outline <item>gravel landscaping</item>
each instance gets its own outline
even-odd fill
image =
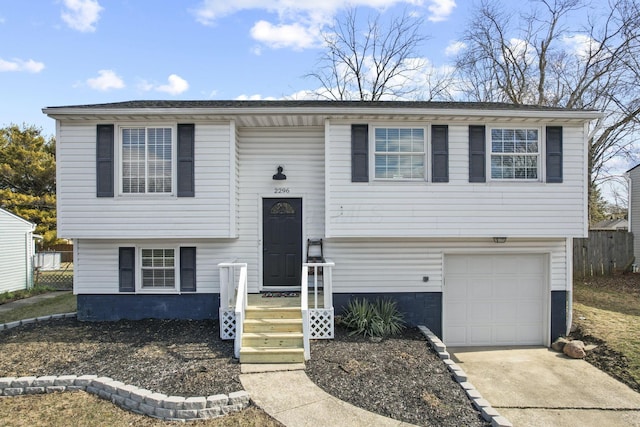
[[[108,322],[80,322],[74,319],[61,319],[25,325],[0,332],[0,377],[92,374],[109,377],[125,383],[170,395],[204,396],[243,390],[239,381],[240,367],[233,357],[233,341],[220,341],[216,321],[151,320]],[[463,391],[452,379],[442,362],[428,346],[423,336],[416,329],[409,329],[401,336],[376,343],[357,337],[349,337],[346,331],[337,326],[335,340],[316,341],[312,343],[312,359],[308,364],[307,372],[314,382],[334,396],[376,413],[420,425],[437,426],[486,426],[472,406]]]

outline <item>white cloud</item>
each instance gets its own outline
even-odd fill
[[[87,79],[87,85],[91,88],[97,90],[103,91],[107,91],[113,89],[121,89],[125,87],[124,81],[112,70],[99,70],[98,72],[99,76],[94,78]]]
[[[571,36],[565,36],[562,40],[568,48],[571,53],[581,58],[586,59],[594,52],[599,48],[598,42],[593,39],[585,34],[578,34]]]
[[[456,55],[466,48],[467,46],[464,42],[458,41],[452,41],[445,49],[445,55],[448,56],[454,56]]]
[[[7,61],[0,58],[0,72],[21,72],[38,73],[42,71],[45,67],[44,63],[35,61],[31,59],[28,60],[14,59],[11,61]]]
[[[296,49],[302,49],[314,46],[320,38],[320,33],[319,29],[306,28],[298,23],[288,25],[282,24],[278,25],[274,25],[266,21],[262,20],[256,23],[251,30],[251,34],[252,38],[267,45],[272,48],[279,48],[290,47]]]
[[[429,20],[435,22],[443,21],[451,14],[456,5],[455,0],[352,0],[348,2],[341,0],[237,0],[224,2],[219,0],[202,0],[199,6],[192,11],[197,21],[204,25],[213,25],[217,20],[241,11],[252,10],[259,10],[278,15],[277,21],[271,21],[261,20],[255,23],[251,30],[251,36],[256,40],[272,48],[287,48],[302,49],[316,46],[322,42],[321,32],[324,27],[332,22],[337,13],[349,7],[366,7],[382,10],[402,4],[421,8],[428,2]]]
[[[99,19],[100,12],[104,9],[100,5],[97,0],[63,0],[64,9],[61,14],[62,19],[71,28],[83,32],[92,32],[96,29],[95,25]]]
[[[158,91],[167,93],[171,95],[178,95],[188,90],[189,86],[188,82],[179,76],[175,74],[171,74],[168,78],[168,84],[159,86],[154,89]]]
[[[428,7],[430,14],[427,19],[433,22],[440,22],[446,20],[453,11],[456,6],[455,0],[429,0],[431,4]]]
[[[178,95],[188,90],[189,86],[188,82],[179,76],[175,74],[171,74],[168,78],[168,83],[163,85],[155,85],[143,79],[137,86],[139,90],[146,91],[154,91],[167,93],[171,95]]]
[[[249,95],[244,94],[235,98],[235,100],[243,101],[246,100],[250,100],[254,101],[259,100],[276,100],[276,98],[274,97],[263,97],[263,96],[259,94]]]

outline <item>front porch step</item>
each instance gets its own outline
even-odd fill
[[[304,363],[304,348],[293,348],[249,347],[242,347],[240,351],[240,363],[258,363],[262,364],[271,363]]]
[[[296,332],[276,333],[278,332],[265,332],[257,333],[253,332],[243,333],[242,340],[242,347],[277,348],[303,348],[303,334]]]
[[[300,307],[279,307],[275,308],[271,307],[248,307],[245,311],[245,319],[301,319],[302,316]]]
[[[302,318],[297,319],[279,318],[274,319],[268,318],[263,318],[259,319],[253,318],[249,318],[244,320],[243,332],[247,333],[254,332],[258,333],[271,332],[293,332],[302,333]]]

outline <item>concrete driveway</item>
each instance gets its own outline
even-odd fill
[[[516,348],[448,348],[453,360],[467,373],[468,379],[493,407],[516,426],[629,426],[640,427],[640,395],[629,388],[583,360],[570,359],[547,348],[520,347]]]

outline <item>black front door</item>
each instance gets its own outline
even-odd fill
[[[300,286],[302,263],[302,198],[288,198],[286,199],[263,199],[263,286],[271,286],[275,287],[286,286]]]

